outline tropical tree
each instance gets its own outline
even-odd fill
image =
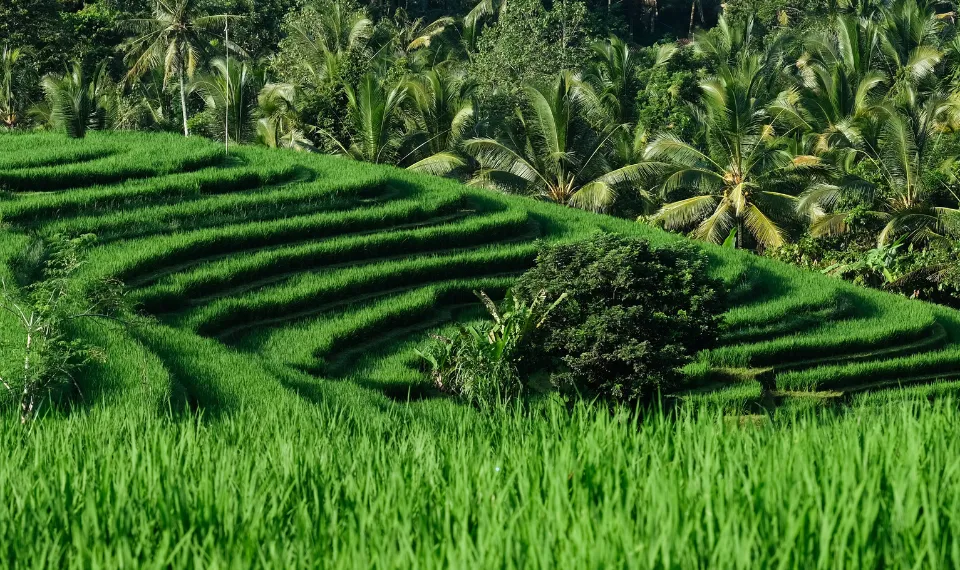
[[[716,65],[721,66],[737,65],[741,59],[755,54],[757,39],[754,34],[754,21],[752,16],[745,20],[732,23],[721,15],[715,28],[707,32],[695,33],[693,45],[697,52]]]
[[[702,150],[670,134],[663,134],[652,141],[645,150],[646,166],[658,174],[660,192],[666,199],[678,192],[688,197],[665,204],[653,217],[670,229],[693,228],[693,237],[720,244],[735,230],[737,247],[744,247],[747,232],[760,248],[776,247],[786,242],[785,224],[793,217],[796,198],[784,190],[806,184],[806,180],[823,166],[817,157],[806,155],[793,155],[775,135],[766,106],[775,95],[764,79],[771,74],[770,66],[763,64],[758,56],[752,55],[741,60],[737,67],[722,67],[718,75],[702,82],[702,100],[696,111],[698,120],[703,126],[706,149]]]
[[[278,83],[268,82],[257,96],[259,118],[256,125],[257,140],[262,144],[274,148],[313,149],[311,144],[300,127],[296,105],[297,90],[291,83]]]
[[[612,206],[619,190],[628,183],[638,181],[643,173],[642,165],[632,164],[612,169],[607,158],[613,135],[626,126],[614,125],[598,131],[594,126],[603,112],[598,99],[587,84],[571,73],[563,72],[550,86],[525,85],[522,89],[524,104],[518,113],[517,126],[509,128],[505,139],[475,138],[464,142],[465,149],[480,163],[480,168],[469,184],[493,189],[531,194],[556,203],[600,211]]]
[[[109,127],[114,120],[115,100],[114,88],[108,77],[106,62],[101,63],[91,75],[85,74],[82,65],[77,62],[62,75],[47,74],[40,82],[47,101],[53,128],[63,128],[69,136],[75,138],[83,138],[88,130],[101,130]]]
[[[185,136],[189,136],[187,101],[187,83],[193,76],[201,61],[205,45],[209,43],[212,32],[224,23],[225,15],[209,15],[202,13],[202,0],[156,0],[151,18],[131,20],[137,34],[125,46],[129,68],[128,79],[138,78],[151,68],[162,68],[165,82],[175,75],[179,82],[183,132]],[[226,48],[241,51],[235,45],[229,44]]]
[[[331,137],[344,154],[358,160],[374,163],[396,164],[398,152],[403,141],[403,137],[400,127],[402,105],[407,95],[406,87],[400,84],[393,86],[383,85],[373,74],[366,74],[356,88],[348,86],[346,91],[348,102],[347,114],[351,132],[350,146],[345,146]]]
[[[336,1],[324,6],[321,11],[311,11],[312,18],[294,23],[290,30],[290,39],[298,54],[302,59],[299,63],[309,72],[313,85],[320,85],[341,79],[350,55],[366,51],[374,28],[373,22],[361,11],[352,8],[344,2]]]
[[[934,200],[935,188],[931,186],[931,170],[940,167],[931,160],[951,125],[956,123],[960,107],[954,97],[942,91],[922,95],[907,85],[901,92],[898,101],[889,103],[883,110],[881,130],[875,147],[867,142],[862,154],[867,167],[880,181],[879,188],[865,184],[844,188],[827,185],[815,185],[803,195],[800,208],[812,217],[811,234],[816,235],[835,235],[850,231],[850,212],[837,205],[866,204],[870,209],[862,213],[884,224],[877,237],[878,246],[887,245],[897,238],[905,236],[912,241],[919,242],[940,239],[944,233],[956,233],[960,225],[960,210],[937,205]]]
[[[591,47],[593,59],[584,79],[593,86],[613,121],[618,124],[622,124],[635,122],[633,105],[639,88],[637,77],[637,68],[640,63],[636,55],[627,43],[615,36],[610,36],[609,40],[594,43]],[[677,51],[676,44],[663,44],[658,49],[654,67],[664,66]]]
[[[264,84],[263,77],[247,62],[234,59],[216,58],[211,61],[209,72],[198,76],[187,88],[189,93],[195,92],[200,95],[219,132],[227,132],[230,139],[236,142],[248,142],[254,137],[256,126],[257,95]]]
[[[146,128],[167,131],[177,130],[177,125],[175,119],[178,111],[177,104],[174,100],[173,90],[166,83],[162,68],[154,68],[149,70],[137,81],[128,85],[129,91],[125,100],[125,113],[118,118],[117,128],[126,129],[135,129]]]
[[[469,59],[478,49],[478,41],[485,24],[490,20],[495,18],[499,15],[500,11],[506,7],[506,0],[480,0],[468,13],[463,19],[460,26],[461,38],[461,44]]]
[[[423,18],[409,19],[405,10],[399,9],[391,22],[391,38],[378,53],[383,53],[388,46],[393,50],[388,55],[391,60],[406,58],[408,68],[415,70],[427,69],[431,64],[431,46],[435,46],[435,40],[456,22],[452,17],[441,17],[432,21],[428,21]]]
[[[13,129],[20,121],[26,106],[26,98],[24,93],[16,90],[24,88],[24,74],[23,63],[30,52],[24,48],[15,48],[5,45],[0,55],[0,125],[8,129]]]
[[[476,85],[462,73],[450,71],[445,67],[436,67],[406,82],[408,95],[406,99],[408,110],[405,118],[406,146],[411,150],[402,162],[407,162],[406,157],[414,160],[409,169],[444,175],[466,165],[462,150],[464,138],[474,121],[474,109],[473,96]]]
[[[778,125],[785,125],[801,136],[812,136],[811,151],[819,156],[841,148],[854,148],[863,144],[862,127],[876,116],[881,100],[882,87],[887,83],[886,74],[874,68],[879,61],[880,34],[877,26],[869,20],[838,16],[831,29],[815,35],[807,43],[807,50],[796,62],[797,77],[795,86],[783,92],[771,107],[771,113]]]
[[[879,16],[880,40],[880,49],[883,56],[883,64],[895,90],[905,85],[915,85],[933,75],[936,67],[943,57],[943,53],[939,48],[939,35],[944,25],[944,20],[940,18],[931,5],[915,0],[897,0],[888,7],[882,9]]]

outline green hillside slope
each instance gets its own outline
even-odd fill
[[[84,334],[107,349],[109,359],[88,369],[78,382],[83,401],[179,409],[187,404],[213,415],[307,393],[349,397],[373,407],[434,397],[412,351],[430,331],[477,316],[473,289],[501,292],[534,260],[537,240],[570,240],[598,231],[630,233],[660,244],[684,238],[631,222],[466,188],[450,181],[328,157],[255,148],[238,148],[227,158],[215,143],[166,135],[96,134],[80,142],[44,134],[0,136],[0,216],[5,224],[0,237],[0,259],[8,287],[18,258],[37,235],[95,233],[99,242],[83,271],[86,284],[108,276],[124,281],[132,298],[157,321],[128,329],[101,323],[78,324]],[[734,299],[721,344],[688,367],[689,386],[671,397],[743,410],[786,403],[833,401],[903,385],[931,394],[952,391],[960,372],[960,313],[851,285],[737,251],[706,246],[715,273],[729,285]],[[2,327],[7,340],[16,343],[16,327]]]

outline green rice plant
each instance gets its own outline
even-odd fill
[[[399,333],[405,338],[415,337],[413,326],[424,335],[430,328],[448,324],[454,320],[454,311],[447,307],[467,305],[475,306],[473,291],[481,290],[496,296],[505,292],[514,280],[507,277],[442,281],[352,307],[333,315],[292,323],[282,327],[255,330],[236,343],[245,350],[258,352],[266,357],[296,368],[318,374],[326,374],[328,363],[363,351],[372,339],[382,340]]]
[[[804,295],[796,291],[789,291],[782,295],[769,300],[750,304],[734,305],[725,315],[725,324],[729,332],[746,331],[763,327],[802,314],[808,314],[827,310],[840,315],[863,303],[857,303],[858,298],[846,291],[837,289],[821,288]]]
[[[101,184],[165,174],[174,172],[194,170],[218,163],[224,158],[220,149],[202,141],[169,135],[125,134],[124,138],[130,143],[123,152],[84,162],[0,171],[0,187],[16,192],[29,192],[61,190],[73,187]]]
[[[949,377],[960,377],[960,347],[955,346],[948,349],[921,353],[875,361],[855,362],[782,373],[777,375],[777,388],[784,390],[820,390],[841,389],[863,385],[886,383],[908,382],[913,379],[922,380],[932,380]]]
[[[57,144],[38,148],[34,146],[15,147],[11,150],[4,150],[0,158],[0,171],[14,169],[33,168],[47,166],[53,166],[88,161],[105,157],[115,153],[119,150],[115,145],[110,144],[65,146]]]
[[[828,323],[807,332],[748,344],[724,346],[701,353],[701,359],[720,367],[784,367],[814,364],[820,360],[832,360],[846,354],[875,351],[913,342],[935,333],[936,320],[924,306],[917,305],[914,312],[903,311],[897,321],[878,319],[856,319],[834,323]]]
[[[728,414],[742,414],[758,410],[754,409],[761,403],[763,395],[763,386],[756,380],[733,383],[719,388],[704,390],[694,390],[677,394],[683,404],[697,410],[719,410]]]
[[[204,336],[221,335],[239,330],[323,312],[332,304],[341,305],[444,279],[460,279],[520,272],[530,266],[536,253],[534,245],[495,245],[465,252],[445,255],[414,257],[404,260],[379,263],[314,274],[306,273],[278,285],[236,297],[220,299],[185,313],[174,321],[177,325],[193,330]]]
[[[218,260],[190,270],[169,275],[154,285],[140,290],[137,297],[147,311],[155,312],[165,306],[176,306],[177,301],[204,298],[226,292],[234,294],[286,278],[300,272],[326,267],[365,263],[418,254],[448,252],[514,238],[534,231],[524,211],[509,211],[454,220],[450,223],[411,229],[380,232],[355,236],[334,237],[323,241],[257,252],[245,257],[232,257]]]
[[[144,207],[105,215],[98,215],[62,220],[44,225],[43,233],[96,233],[101,242],[112,241],[165,233],[189,231],[206,227],[273,219],[356,206],[359,198],[376,196],[381,190],[376,187],[361,187],[351,188],[313,183],[298,184],[271,189],[261,186],[283,181],[287,172],[260,176],[260,172],[251,179],[240,179],[237,183],[257,189],[256,191],[212,196],[178,203]]]
[[[431,329],[450,337],[462,324],[480,325],[471,291],[504,292],[532,261],[534,239],[567,243],[601,231],[642,237],[659,246],[685,239],[642,224],[463,187],[452,181],[322,156],[238,147],[224,160],[213,142],[158,135],[92,133],[81,143],[52,134],[0,135],[0,171],[20,176],[0,205],[0,273],[22,300],[37,236],[94,231],[109,241],[93,250],[81,276],[85,287],[104,277],[125,277],[131,295],[161,316],[129,326],[79,321],[72,329],[83,341],[103,348],[107,359],[86,365],[65,405],[45,407],[28,434],[13,422],[0,422],[0,486],[13,494],[0,504],[0,550],[10,567],[314,567],[318,559],[331,568],[408,567],[620,567],[723,568],[952,567],[960,565],[960,487],[957,483],[960,416],[960,319],[957,312],[869,290],[741,252],[705,245],[710,274],[734,290],[725,344],[683,369],[687,383],[648,410],[630,411],[544,398],[525,407],[481,414],[437,393],[415,356]],[[0,311],[0,345],[20,342],[14,318]],[[180,171],[197,156],[209,156],[210,167]],[[17,367],[11,351],[0,350],[0,368]],[[25,174],[36,175],[37,188],[64,189],[29,193]],[[119,158],[148,157],[127,171]]]
[[[398,200],[385,205],[362,208],[343,213],[322,212],[285,219],[230,225],[219,228],[207,228],[191,232],[130,240],[102,248],[94,253],[91,275],[108,275],[139,285],[160,277],[173,269],[186,267],[214,258],[256,249],[330,237],[350,233],[371,232],[386,228],[404,225],[410,226],[429,223],[434,219],[452,215],[464,204],[461,196],[445,196],[432,200]]]
[[[93,225],[98,218],[114,219],[119,216],[118,210],[178,203],[198,199],[211,194],[221,196],[229,193],[258,192],[269,193],[269,186],[292,182],[291,177],[296,175],[297,169],[288,164],[226,168],[210,168],[188,173],[175,174],[128,182],[117,186],[94,186],[66,192],[34,194],[0,204],[0,212],[6,220],[25,225],[43,224],[52,220],[86,215],[94,218]],[[375,176],[359,176],[343,182],[320,181],[297,186],[302,192],[329,195],[340,193],[347,195],[382,187],[384,178]]]
[[[892,383],[883,390],[862,390],[853,393],[850,399],[851,405],[875,406],[890,405],[903,406],[919,400],[956,399],[960,394],[960,383],[953,379],[937,379],[914,382],[906,381],[896,384]]]
[[[0,467],[0,484],[18,491],[19,500],[0,503],[0,528],[9,543],[3,554],[10,565],[30,567],[111,566],[163,567],[220,566],[308,568],[321,558],[331,568],[436,566],[521,568],[557,566],[787,568],[953,566],[960,562],[955,547],[960,528],[953,515],[960,507],[960,489],[954,476],[960,451],[953,434],[960,426],[956,401],[856,407],[844,414],[803,413],[759,423],[732,421],[716,413],[648,414],[640,429],[634,416],[578,404],[571,410],[550,401],[538,411],[482,414],[445,402],[361,406],[362,396],[342,383],[326,383],[315,400],[305,391],[267,397],[278,406],[248,406],[201,423],[100,406],[84,413],[38,421],[28,444],[14,426],[0,424],[0,441],[10,456]]]

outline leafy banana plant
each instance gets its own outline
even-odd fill
[[[459,325],[456,336],[432,335],[436,343],[418,353],[427,364],[432,380],[439,390],[453,394],[475,404],[488,406],[504,402],[521,395],[528,390],[527,378],[521,377],[518,367],[534,348],[529,345],[534,331],[542,326],[551,312],[568,297],[564,293],[551,303],[547,302],[547,291],[541,291],[531,299],[526,300],[509,293],[499,306],[484,292],[474,292],[486,308],[491,320],[479,325]]]

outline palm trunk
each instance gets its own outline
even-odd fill
[[[190,136],[188,122],[186,99],[184,75],[183,69],[181,69],[179,75],[179,79],[180,93],[182,116],[184,136],[188,137]]]
[[[688,39],[692,39],[693,37],[692,31],[693,29],[695,12],[696,0],[692,0],[690,13],[688,33]]]
[[[743,224],[742,220],[738,219],[736,232],[735,243],[736,249],[743,249]]]

